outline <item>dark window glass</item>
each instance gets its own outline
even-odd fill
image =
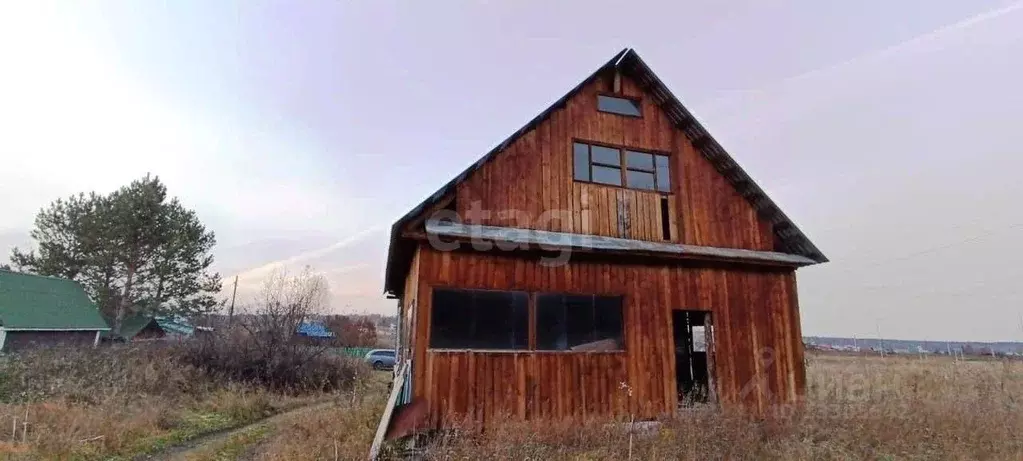
[[[537,320],[537,350],[570,350],[576,347],[592,347],[597,341],[611,341],[610,350],[620,350],[622,346],[622,297],[617,297],[582,295],[538,294],[536,298]]]
[[[622,314],[622,301],[621,297],[594,296],[594,330],[595,340],[608,339],[615,339],[620,346],[623,329]]]
[[[514,349],[526,349],[528,345],[528,295],[523,292],[505,292],[499,291],[436,289],[433,294],[433,300],[430,344],[430,348]]]
[[[626,151],[627,159],[627,168],[631,170],[640,170],[650,172],[654,171],[654,159],[652,154],[632,151]]]
[[[602,95],[598,95],[598,111],[607,112],[637,117],[641,116],[640,103],[632,99],[615,97]]]
[[[662,235],[662,239],[666,241],[671,240],[670,210],[669,209],[668,197],[662,196],[660,199],[660,214]]]
[[[433,295],[432,321],[430,346],[437,348],[462,347],[473,335],[473,317],[466,314],[472,311],[473,300],[470,292],[447,290],[434,290]]]
[[[574,153],[574,179],[582,181],[590,181],[589,164],[589,145],[578,143],[574,143],[573,149]]]
[[[620,151],[617,149],[593,145],[591,149],[592,162],[595,163],[614,166],[620,166]]]
[[[617,168],[606,167],[594,165],[592,168],[592,181],[598,183],[621,186],[621,170]]]
[[[626,187],[643,190],[670,192],[670,177],[669,162],[667,156],[638,151],[624,150],[625,158],[622,158],[623,149],[613,148],[576,142],[573,146],[574,168],[574,180]],[[621,177],[624,168],[626,174],[625,178]]]
[[[657,190],[665,192],[670,191],[670,177],[668,157],[661,155],[655,155],[657,179]]]
[[[540,294],[536,298],[536,349],[541,350],[568,350],[566,331],[566,310],[561,295]]]
[[[649,190],[655,190],[655,179],[653,173],[642,172],[638,171],[629,170],[626,172],[627,178],[627,187],[631,188]]]

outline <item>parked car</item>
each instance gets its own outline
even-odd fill
[[[364,361],[372,366],[375,370],[390,370],[394,368],[396,359],[394,350],[384,349],[375,349],[368,352],[364,357]]]

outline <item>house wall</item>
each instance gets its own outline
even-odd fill
[[[459,185],[456,192],[456,212],[468,223],[609,236],[663,242],[660,201],[663,194],[669,201],[670,241],[687,244],[759,250],[776,250],[775,237],[769,222],[759,217],[754,209],[671,122],[649,97],[630,79],[622,77],[621,94],[642,98],[642,119],[600,112],[596,108],[597,94],[612,92],[612,78],[596,78],[534,129],[522,136]],[[641,191],[573,181],[572,140],[589,141],[669,154],[672,178],[670,194]],[[473,218],[469,213],[474,207],[490,211],[490,216]],[[549,210],[556,210],[565,218],[551,219]],[[620,216],[626,227],[619,225]]]
[[[164,338],[168,335],[153,321],[131,339],[133,341],[138,341],[160,339]]]
[[[523,418],[627,414],[650,418],[673,410],[676,405],[671,309],[708,310],[713,314],[716,388],[721,403],[763,411],[773,404],[796,401],[806,389],[794,270],[656,265],[604,261],[576,257],[561,267],[542,267],[534,257],[504,253],[443,252],[424,245],[417,251],[417,298],[413,387],[415,396],[426,399],[434,425],[469,416],[481,422],[503,413]],[[624,296],[624,352],[472,352],[429,349],[432,288],[448,287],[619,295]],[[631,398],[621,387],[623,382],[631,388]]]
[[[412,355],[413,345],[416,339],[413,334],[416,328],[417,320],[414,314],[416,309],[419,285],[419,275],[420,257],[418,248],[413,256],[412,262],[410,268],[403,291],[404,295],[400,302],[403,327],[404,328],[398,341],[398,346],[399,358],[403,360]]]
[[[93,346],[96,336],[96,331],[6,331],[3,347],[3,351],[8,352],[15,352],[35,347],[43,347],[60,345],[71,346]]]

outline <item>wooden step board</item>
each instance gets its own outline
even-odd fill
[[[369,458],[370,461],[375,461],[379,454],[386,433],[391,421],[399,397],[406,382],[406,377],[410,368],[410,362],[406,361],[395,375],[391,388],[390,394],[370,449]]]

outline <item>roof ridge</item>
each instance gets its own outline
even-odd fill
[[[805,256],[819,263],[829,261],[823,254],[738,163],[713,137],[643,60],[633,48],[626,47],[535,117],[489,151],[396,221],[392,227],[385,273],[384,293],[395,292],[394,287],[400,286],[400,281],[394,278],[394,261],[400,254],[410,251],[401,241],[400,232],[402,226],[448,194],[451,188],[464,180],[515,141],[548,118],[553,111],[561,107],[587,84],[607,69],[619,70],[633,78],[645,91],[651,95],[678,131],[688,138],[695,148],[756,211],[758,215],[771,223],[772,232],[788,253]]]
[[[72,279],[61,277],[23,272],[13,270],[5,269],[0,269],[0,273],[6,273],[10,274],[41,278],[45,278],[49,279],[65,281],[76,283],[79,283]]]

